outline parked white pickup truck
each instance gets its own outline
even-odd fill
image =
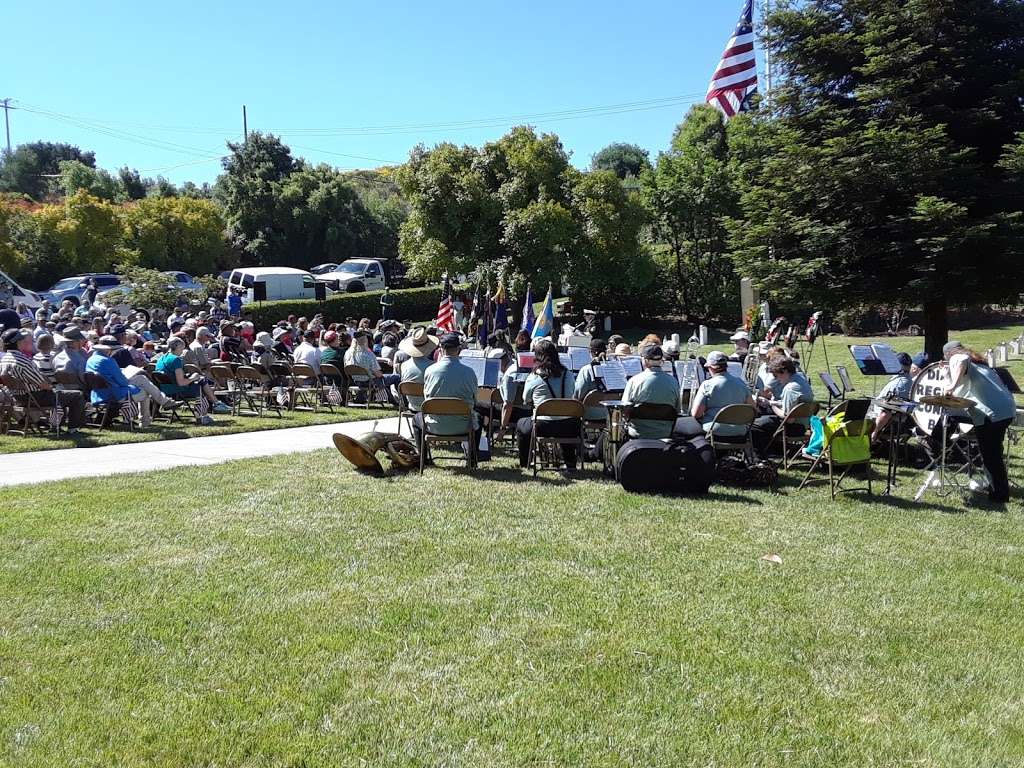
[[[387,285],[387,280],[385,266],[379,259],[349,259],[341,263],[335,271],[316,275],[316,280],[331,284],[337,281],[337,290],[344,292],[355,292],[384,290]]]

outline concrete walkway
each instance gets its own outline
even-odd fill
[[[125,473],[132,473],[185,466],[203,466],[241,459],[333,448],[332,435],[338,432],[353,435],[367,431],[373,426],[374,420],[359,421],[203,437],[163,440],[88,448],[61,449],[0,455],[0,486],[5,486]],[[398,432],[398,418],[379,419],[377,428],[382,431]]]

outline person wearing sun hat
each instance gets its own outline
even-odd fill
[[[729,340],[734,343],[734,351],[729,357],[730,360],[743,363],[749,352],[750,344],[750,337],[748,332],[744,329],[740,329],[731,335]]]
[[[439,344],[439,339],[435,336],[429,334],[426,328],[417,328],[408,336],[399,343],[398,349],[409,357],[400,366],[400,383],[411,382],[423,383],[427,369],[434,364],[434,356]],[[419,412],[424,397],[410,396],[406,398],[410,410]]]

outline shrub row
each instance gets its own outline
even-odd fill
[[[367,317],[376,322],[381,316],[380,298],[383,292],[347,293],[334,296],[322,302],[314,300],[286,300],[247,304],[245,310],[259,330],[263,330],[271,327],[278,321],[292,315],[310,317],[318,313],[323,315],[327,323],[343,322],[349,318],[359,319]],[[402,321],[421,321],[436,316],[441,294],[441,286],[394,290],[389,294],[393,300],[390,310],[390,317]]]

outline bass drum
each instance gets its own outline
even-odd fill
[[[941,361],[927,365],[915,379],[912,387],[910,399],[917,404],[912,413],[913,418],[918,428],[926,435],[932,435],[934,430],[939,423],[944,409],[934,405],[921,404],[921,398],[932,396],[941,396],[951,387],[951,381],[947,362]],[[959,427],[962,432],[970,431],[972,424],[959,423]],[[965,411],[957,411],[952,413],[965,414]]]

